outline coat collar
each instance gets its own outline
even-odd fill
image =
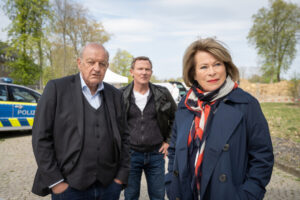
[[[153,93],[155,102],[159,102],[157,101],[165,94],[158,88],[160,87],[156,86],[150,82],[149,81],[149,85],[150,89],[152,92]]]
[[[248,93],[247,93],[240,88],[237,88],[235,89],[229,93],[227,97],[225,97],[223,101],[226,102],[226,101],[230,101],[234,103],[249,103]]]
[[[149,81],[149,86],[151,95],[155,96],[154,97],[154,99],[157,105],[156,106],[157,109],[160,105],[160,101],[159,100],[164,94],[164,93],[160,88],[160,86],[157,86],[153,84],[150,82]],[[131,83],[123,88],[120,89],[123,90],[123,95],[124,99],[128,99],[127,100],[131,98],[132,90],[133,92],[134,81],[131,82]]]
[[[240,88],[236,88],[227,95],[223,100],[223,102],[227,102],[240,103],[249,103],[248,93],[247,93]],[[185,109],[186,107],[184,103],[186,96],[186,94],[181,100],[178,105],[178,109]]]
[[[133,88],[133,80],[130,84],[120,89],[123,91],[123,95],[124,99],[129,99],[131,96]]]
[[[154,95],[155,96],[155,100],[158,100],[163,94],[164,93],[160,90],[159,90],[157,86],[156,86],[150,82],[149,81],[149,86],[150,90]],[[133,80],[130,84],[121,89],[122,91],[123,89],[123,95],[125,99],[129,99],[129,97],[130,97],[133,90],[134,82]]]

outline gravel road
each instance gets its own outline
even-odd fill
[[[36,168],[36,164],[33,155],[31,144],[31,134],[26,135],[22,134],[20,135],[15,135],[12,137],[4,137],[0,135],[0,200],[50,200],[50,196],[42,198],[31,193],[31,188]],[[270,200],[300,200],[300,179],[281,170],[276,168],[274,169],[271,181],[267,188],[265,199]],[[141,195],[141,200],[148,200],[147,190],[145,180],[143,180]],[[123,194],[120,199],[124,199]]]

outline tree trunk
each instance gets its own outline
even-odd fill
[[[40,77],[39,82],[39,89],[43,89],[43,56],[41,40],[38,42],[39,59]]]

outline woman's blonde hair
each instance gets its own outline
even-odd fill
[[[194,60],[195,54],[199,51],[203,51],[207,52],[211,54],[218,60],[224,62],[226,69],[226,73],[231,77],[233,81],[238,81],[239,79],[239,72],[237,68],[233,62],[231,56],[229,52],[221,43],[221,42],[213,38],[207,38],[203,39],[200,39],[193,42],[186,50],[183,59],[183,79],[186,85],[190,87],[191,87],[194,81],[195,71],[195,58]]]

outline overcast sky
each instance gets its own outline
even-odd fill
[[[183,54],[188,45],[198,38],[215,37],[226,44],[232,55],[234,63],[239,67],[247,68],[246,74],[253,73],[259,65],[259,59],[253,45],[248,44],[247,37],[248,33],[252,25],[252,15],[258,12],[260,8],[268,6],[268,0],[171,0],[86,0],[78,1],[90,10],[90,14],[96,20],[103,23],[105,29],[113,35],[110,41],[105,44],[113,59],[113,57],[118,49],[126,50],[134,56],[148,56],[152,60],[154,75],[161,79],[182,77],[182,60]],[[296,72],[300,74],[300,46],[298,43],[297,48],[298,52],[290,70],[283,76],[288,78]],[[7,26],[9,22],[1,11],[0,18],[0,30]],[[0,39],[5,41],[6,37],[5,31],[0,31]],[[291,2],[300,4],[299,0],[293,0]]]

